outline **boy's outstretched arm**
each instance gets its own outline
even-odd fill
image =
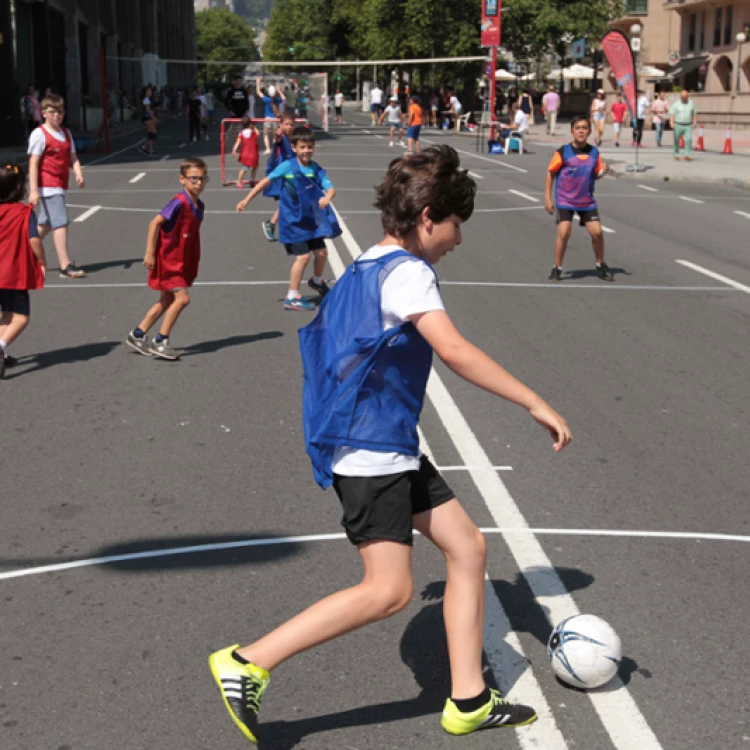
[[[272,183],[266,176],[264,178],[256,184],[245,198],[237,204],[236,210],[239,212],[243,211],[251,201],[267,187]]]
[[[493,394],[526,408],[537,422],[550,432],[554,440],[554,450],[560,451],[573,439],[566,421],[539,396],[509,373],[481,350],[466,340],[458,331],[445,311],[436,310],[409,317],[419,332],[431,346],[440,359],[454,372],[469,382]]]

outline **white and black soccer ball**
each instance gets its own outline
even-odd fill
[[[598,688],[608,682],[617,673],[622,657],[622,650],[620,638],[606,621],[594,615],[586,614],[579,614],[564,620],[555,627],[548,641],[548,654],[552,668],[558,678],[570,685],[584,689]]]

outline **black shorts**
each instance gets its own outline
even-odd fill
[[[351,477],[334,474],[334,487],[343,507],[342,524],[350,541],[354,544],[377,540],[388,540],[413,545],[413,516],[434,509],[455,497],[453,492],[426,456],[422,456],[419,469],[382,476],[368,477]]]
[[[30,316],[30,296],[28,290],[0,289],[0,310],[4,312],[9,312],[19,314],[28,317]]]
[[[297,243],[284,244],[287,255],[294,256],[304,255],[314,251],[324,250],[326,247],[324,238],[317,238],[309,241]]]
[[[558,224],[562,222],[568,221],[572,222],[576,213],[577,213],[580,219],[580,225],[583,226],[590,222],[600,222],[600,217],[597,209],[589,210],[575,210],[559,208],[556,208],[556,219]]]

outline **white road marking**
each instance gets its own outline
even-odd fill
[[[98,212],[102,207],[97,205],[91,207],[73,221],[78,222],[82,222],[86,220],[91,216]]]
[[[605,233],[612,234],[616,233],[615,230],[612,229],[603,225],[602,226],[602,231]]]
[[[158,161],[165,161],[169,159],[171,155],[169,154],[165,154],[165,155],[161,157]]]
[[[216,551],[263,546],[310,543],[342,540],[346,539],[345,533],[331,533],[299,536],[258,538],[221,543],[215,543],[185,547],[178,547],[82,559],[29,568],[0,572],[0,580],[6,580],[63,571],[142,559],[165,557],[187,554],[197,554]],[[532,535],[600,537],[632,539],[664,539],[686,541],[706,541],[733,542],[750,544],[750,536],[710,533],[622,530],[577,529],[491,527],[478,529],[485,535]],[[417,531],[415,536],[421,536]]]
[[[750,294],[750,286],[745,285],[735,281],[727,277],[714,272],[701,266],[697,265],[685,260],[678,260],[676,262],[699,273],[703,274],[736,289],[744,292]]]
[[[540,199],[523,192],[513,189],[509,189],[508,192],[523,198],[531,202],[539,203]]]
[[[636,186],[642,189],[651,192],[658,192],[658,190],[657,189],[646,185],[640,184]]]
[[[146,172],[141,172],[139,173],[129,180],[129,183],[135,183],[139,182],[142,178],[146,176]],[[141,191],[130,191],[128,192],[132,192],[136,193]],[[95,191],[90,191],[93,192],[97,192]]]
[[[688,202],[696,204],[703,204],[706,202],[705,201],[693,198],[686,196],[678,196],[679,199]]]
[[[470,176],[475,178],[476,179],[483,180],[484,176],[473,171],[469,170],[468,173]]]
[[[750,219],[750,213],[745,212],[741,211],[734,211],[734,213],[740,216]]]
[[[515,528],[528,528],[528,524],[497,472],[488,470],[492,463],[438,374],[433,367],[427,387],[427,393],[464,464],[482,466],[486,469],[469,472],[497,526],[508,521]],[[527,581],[542,609],[547,608],[549,623],[553,625],[580,612],[573,598],[566,588],[539,542],[533,534],[519,536],[502,535],[522,572],[545,570],[545,575],[526,576]],[[661,750],[660,744],[622,681],[617,677],[610,683],[611,691],[587,694],[599,716],[614,746],[619,750]],[[338,216],[344,242],[353,259],[361,255],[361,249],[343,220]],[[548,721],[538,723],[545,725],[545,731],[559,732],[551,716]],[[556,740],[552,739],[534,747],[558,747]],[[518,736],[523,745],[524,733]],[[561,747],[566,746],[560,734]]]

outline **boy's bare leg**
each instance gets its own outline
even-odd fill
[[[322,277],[325,270],[328,254],[327,248],[320,250],[314,251],[314,257],[313,270],[314,276],[319,278]]]
[[[0,316],[0,341],[3,341],[7,347],[15,340],[16,340],[27,326],[29,322],[29,317],[21,314],[10,312],[3,312]],[[0,357],[2,353],[0,350]]]
[[[411,600],[413,591],[412,574],[412,549],[408,545],[390,541],[378,540],[357,545],[365,567],[363,581],[355,586],[326,597],[251,645],[237,651],[240,656],[258,666],[269,671],[296,654],[401,611]]]
[[[564,257],[567,247],[568,242],[572,232],[572,222],[568,221],[563,221],[558,224],[555,245],[555,265],[560,268],[562,267]]]
[[[190,302],[190,298],[187,289],[182,288],[173,293],[174,298],[171,304],[167,308],[158,333],[163,337],[168,338],[172,328],[183,310],[187,307]]]
[[[68,252],[67,241],[67,227],[59,227],[52,231],[53,241],[58,258],[60,270],[64,270],[71,262]],[[38,225],[39,238],[43,241],[50,231],[50,225]]]
[[[594,251],[597,263],[602,263],[604,260],[604,237],[601,224],[600,222],[587,222],[586,225],[592,240],[592,247]]]
[[[307,253],[303,255],[296,256],[292,265],[290,273],[290,290],[299,291],[303,274],[309,262],[310,254]]]
[[[424,535],[438,547],[445,556],[447,571],[447,578],[444,601],[444,618],[448,645],[452,690],[451,697],[455,699],[468,699],[478,696],[486,687],[482,669],[486,551],[486,541],[458,501],[454,498],[432,510],[414,516],[414,528]]]
[[[174,300],[174,293],[162,290],[159,301],[152,306],[138,327],[145,332],[148,332],[150,329],[164,313]]]

